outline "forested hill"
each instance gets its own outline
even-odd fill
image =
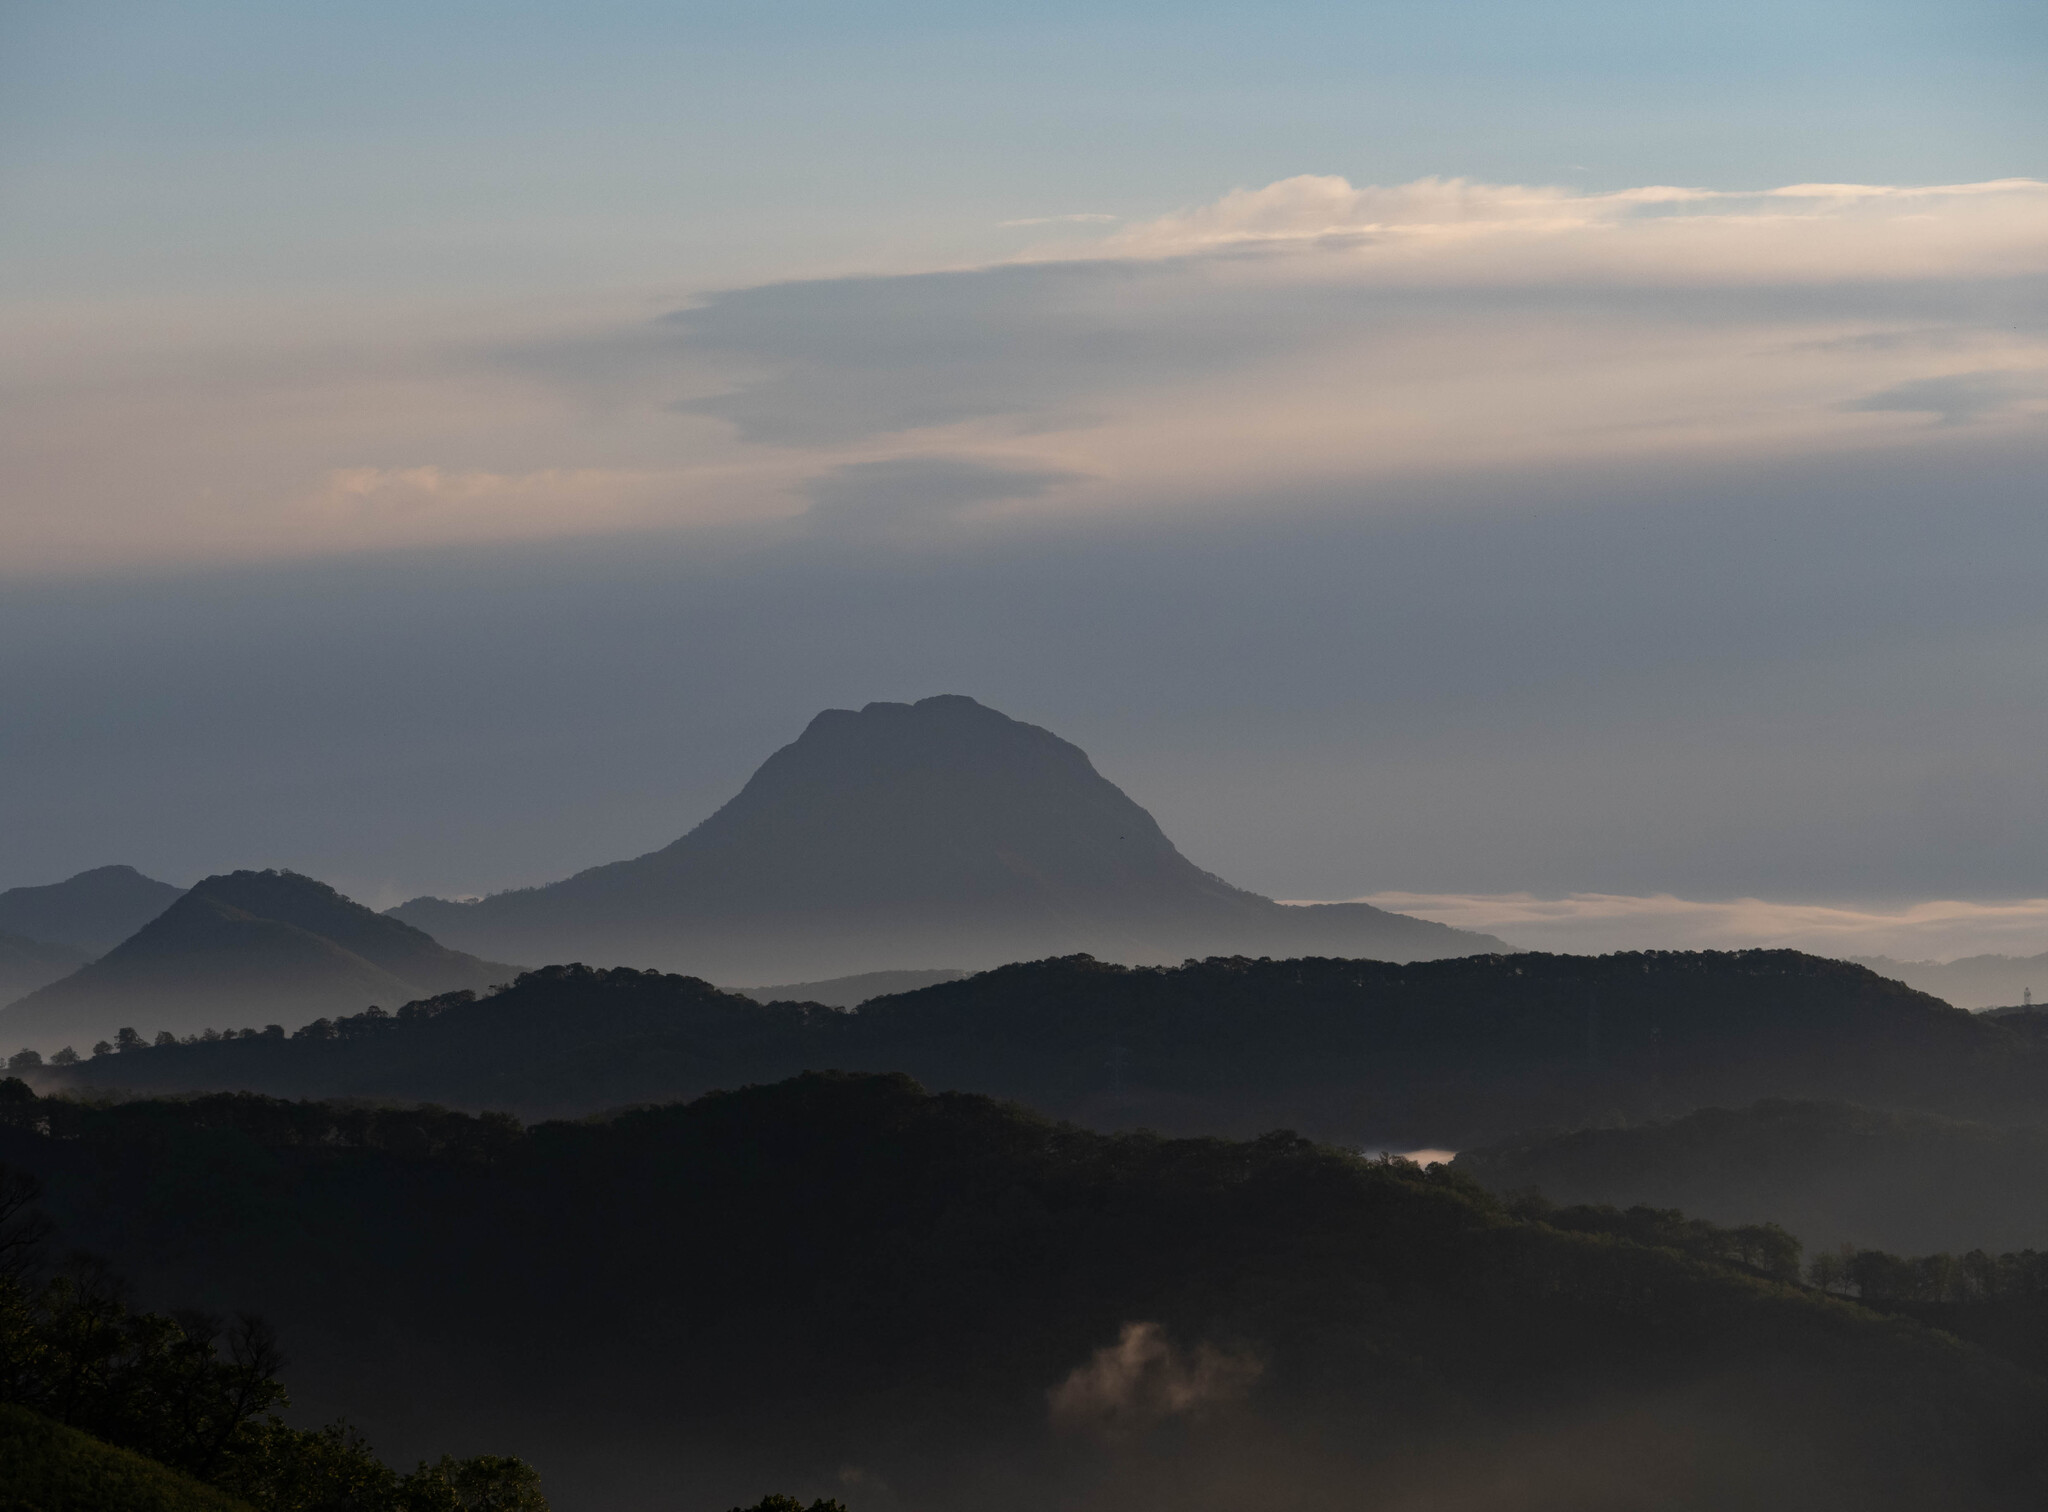
[[[40,1177],[60,1242],[102,1251],[154,1296],[269,1315],[292,1362],[296,1407],[317,1418],[345,1412],[400,1461],[446,1443],[511,1442],[540,1469],[558,1512],[750,1505],[762,1486],[940,1512],[1223,1512],[1249,1505],[1295,1512],[1386,1506],[1838,1512],[2001,1512],[2048,1501],[2041,1378],[1923,1330],[1786,1283],[1797,1257],[1765,1244],[1749,1269],[1702,1234],[1593,1213],[1518,1218],[1450,1169],[1374,1162],[1278,1133],[1247,1144],[1088,1134],[979,1097],[926,1095],[902,1077],[815,1076],[599,1121],[535,1127],[448,1112],[293,1104],[239,1095],[101,1106],[0,1096],[0,1159]]]
[[[1559,1202],[1675,1207],[1721,1222],[1777,1221],[1815,1247],[1848,1243],[1904,1253],[2048,1250],[2048,1126],[2015,1127],[1827,1103],[1767,1100],[1742,1109],[1707,1108],[1679,1119],[1519,1138],[1459,1153],[1459,1167],[1498,1192],[1537,1188]]]
[[[1023,964],[869,1003],[852,1015],[803,1004],[761,1004],[690,978],[569,966],[524,974],[511,989],[479,1000],[464,993],[311,1026],[291,1038],[254,1036],[132,1050],[83,1063],[54,1084],[160,1091],[243,1089],[296,1097],[377,1097],[565,1115],[778,1079],[804,1069],[905,1070],[929,1086],[994,1093],[1101,1126],[1246,1133],[1283,1124],[1330,1138],[1454,1146],[1533,1127],[1665,1116],[1768,1097],[1837,1098],[1878,1106],[2034,1116],[2048,1113],[2048,1055],[2024,1032],[1966,1014],[1856,967],[1789,952],[1493,956],[1401,965],[1370,961],[1213,959],[1176,968],[1125,968],[1078,957]]]

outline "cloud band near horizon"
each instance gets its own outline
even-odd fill
[[[222,318],[124,340],[115,313],[78,312],[75,350],[17,344],[3,371],[17,401],[0,424],[15,489],[2,531],[6,572],[32,576],[713,526],[796,540],[825,525],[840,544],[862,536],[863,512],[838,480],[916,477],[917,531],[870,485],[876,544],[889,549],[1088,527],[1092,520],[1261,515],[1297,494],[1373,513],[1425,508],[1446,483],[1516,474],[1555,481],[1618,465],[1697,474],[1784,457],[1913,452],[1961,431],[2038,445],[2048,398],[2048,184],[2026,178],[1934,187],[1802,185],[1752,192],[1650,187],[1605,194],[1434,178],[1384,188],[1307,175],[1108,232],[1067,233],[1011,262],[727,289],[655,322],[453,311],[428,330],[381,328],[373,310],[355,334]],[[965,480],[956,497],[931,486],[942,473]]]

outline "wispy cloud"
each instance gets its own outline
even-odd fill
[[[1102,251],[1145,259],[1218,250],[1310,248],[1343,253],[1377,279],[1427,283],[1508,282],[1622,276],[1659,285],[2006,275],[2041,272],[2048,255],[2048,182],[2024,178],[1931,187],[1806,183],[1754,192],[1655,185],[1603,193],[1435,178],[1394,186],[1353,186],[1341,177],[1299,176],[1126,228],[1108,239]]]
[[[711,293],[664,318],[582,322],[551,312],[487,337],[474,315],[450,332],[298,336],[252,321],[267,349],[197,348],[126,361],[118,340],[74,346],[60,383],[27,346],[0,360],[0,442],[20,504],[0,524],[0,555],[11,570],[100,561],[283,555],[795,517],[914,455],[1068,480],[1008,496],[1016,508],[925,512],[927,524],[999,530],[1036,518],[1271,512],[1285,497],[1352,498],[1354,508],[1398,509],[1418,485],[1474,475],[1557,476],[1617,463],[1690,471],[1781,456],[1910,449],[1959,428],[2034,436],[2048,382],[2048,185],[2031,179],[1928,187],[1804,184],[1747,193],[1656,185],[1604,194],[1434,178],[1386,187],[1304,175],[1129,226],[1061,216],[1059,236],[1003,264],[763,285]]]
[[[1929,415],[1938,426],[1953,427],[2012,412],[2023,406],[2034,408],[2048,396],[2048,370],[1993,370],[1947,374],[1910,380],[1848,402],[1845,409],[1864,412],[1899,412]]]
[[[1947,899],[1892,906],[1854,906],[1772,901],[1751,897],[1722,900],[1687,899],[1667,894],[1637,895],[1579,893],[1547,898],[1528,893],[1463,894],[1388,891],[1357,900],[1465,928],[1494,932],[1518,947],[1574,953],[1640,949],[1794,948],[1834,956],[1891,956],[1903,959],[1947,959],[1979,953],[2033,955],[2048,949],[2048,898],[1977,902]]]
[[[1016,228],[1063,224],[1092,224],[1113,223],[1121,218],[1116,215],[1094,212],[1073,213],[1002,220],[997,225],[1006,228]]]
[[[1006,465],[1000,458],[942,455],[909,455],[843,465],[806,483],[804,490],[813,502],[804,520],[815,529],[839,535],[915,540],[959,521],[969,512],[1014,501],[1039,498],[1055,489],[1089,481],[1085,474],[1032,465]]]

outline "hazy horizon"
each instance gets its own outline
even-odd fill
[[[960,691],[1079,743],[1204,868],[1274,897],[1392,899],[1546,940],[1855,940],[1893,954],[2048,949],[2024,901],[2048,891],[2048,606],[2033,564],[2048,558],[2048,166],[2038,10],[2013,3],[1739,6],[1688,16],[1599,3],[1438,14],[1402,7],[1066,7],[596,7],[477,23],[457,6],[288,15],[219,0],[165,18],[118,4],[16,9],[1,23],[0,192],[5,192],[0,533],[0,888],[118,861],[179,881],[241,866],[290,866],[373,903],[537,884],[667,843],[706,816],[819,709]]]

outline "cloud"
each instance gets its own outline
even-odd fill
[[[1199,1414],[1245,1397],[1264,1370],[1255,1355],[1222,1351],[1205,1341],[1191,1355],[1175,1348],[1157,1322],[1133,1322],[1124,1324],[1116,1343],[1100,1348],[1047,1394],[1052,1425],[1112,1442],[1131,1438],[1172,1418]]]
[[[1592,471],[1620,466],[1683,472],[1797,456],[1886,455],[1928,446],[1939,429],[2031,433],[2048,366],[2048,185],[2030,180],[1924,187],[1804,184],[1753,192],[1650,186],[1603,194],[1435,177],[1386,187],[1301,175],[1131,226],[1068,221],[1044,244],[999,265],[793,281],[714,291],[653,320],[608,299],[583,316],[466,311],[400,329],[213,319],[205,341],[179,349],[173,321],[126,352],[114,326],[79,341],[0,343],[0,446],[20,503],[0,526],[0,559],[11,573],[122,561],[297,555],[793,519],[811,505],[813,531],[863,508],[841,504],[904,456],[988,459],[989,467],[1063,481],[923,512],[924,526],[996,535],[1032,522],[1268,515],[1292,497],[1377,513],[1422,508],[1448,484],[1508,476],[1564,492]],[[916,510],[894,515],[899,540],[918,530]]]
[[[286,547],[363,549],[529,540],[650,528],[684,517],[697,524],[755,519],[771,508],[758,487],[717,491],[704,488],[704,479],[676,470],[583,468],[507,473],[426,465],[406,467],[359,466],[335,469],[290,508],[270,516],[263,522]]]
[[[1108,213],[1082,212],[1045,216],[1020,218],[1001,221],[998,225],[1005,228],[1029,227],[1058,224],[1089,224],[1112,223],[1121,218]]]
[[[775,285],[722,293],[666,318],[679,356],[746,374],[721,392],[676,401],[674,412],[728,421],[742,440],[763,445],[829,447],[1004,418],[1003,434],[1067,429],[1101,422],[1100,401],[1192,373],[1227,371],[1253,351],[1283,351],[1288,340],[1260,311],[1211,308],[1205,318],[1190,310],[1180,281],[1101,262],[1011,264],[975,270]]]
[[[843,465],[808,481],[803,488],[813,502],[806,520],[814,529],[839,534],[883,534],[903,539],[938,528],[976,506],[1041,497],[1054,489],[1088,481],[1086,474],[1041,467],[1010,465],[994,459],[943,455],[911,455]]]
[[[2048,394],[2048,373],[1991,370],[1944,375],[1907,381],[1848,402],[1843,408],[1851,411],[1924,413],[1933,415],[1937,425],[1952,426],[1966,424],[2009,412],[2026,401]]]
[[[1889,956],[1915,959],[1952,958],[1979,953],[2032,955],[2048,949],[2048,898],[1981,902],[1942,899],[1888,907],[1776,902],[1750,897],[1718,901],[1689,900],[1668,894],[1636,895],[1577,893],[1545,898],[1528,893],[1464,894],[1387,891],[1357,901],[1463,927],[1496,933],[1521,948],[1577,953],[1640,949],[1794,948],[1832,956]]]
[[[2048,184],[2031,180],[1925,187],[1805,184],[1751,193],[1654,186],[1604,194],[1433,178],[1384,188],[1313,176],[1290,179],[1095,238],[1068,238],[996,267],[773,285],[721,293],[667,319],[679,353],[729,381],[676,403],[676,412],[723,421],[751,448],[855,449],[908,440],[933,451],[1046,447],[1041,464],[1094,475],[1099,506],[1132,511],[1238,509],[1287,489],[1352,489],[1374,496],[1450,475],[1654,461],[1682,467],[1783,455],[1910,447],[1925,426],[1901,419],[1904,405],[1991,425],[2023,423],[2027,386],[2048,377]]]
[[[1341,177],[1298,176],[1124,229],[1103,245],[1108,254],[1145,258],[1250,250],[1323,249],[1380,279],[1431,284],[1624,277],[1657,285],[2039,274],[2048,260],[2048,182],[2026,179],[1918,187],[1803,183],[1758,192],[1651,186],[1601,193],[1430,177],[1404,185],[1354,187]]]

